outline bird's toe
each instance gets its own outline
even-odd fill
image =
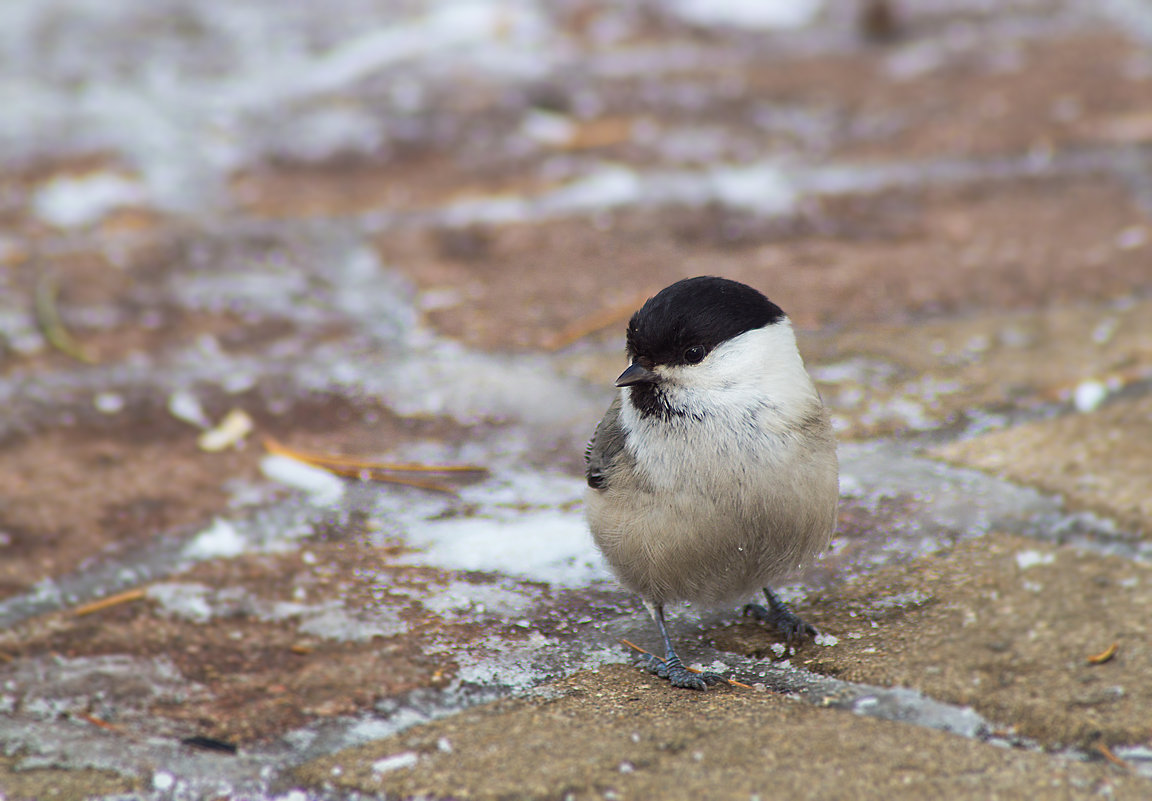
[[[798,643],[806,637],[814,638],[819,635],[819,631],[812,625],[802,619],[783,604],[769,608],[758,604],[747,604],[742,611],[745,616],[750,615],[774,628],[783,638],[789,648]]]

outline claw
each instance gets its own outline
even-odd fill
[[[709,685],[702,676],[690,672],[682,666],[678,668],[669,669],[667,678],[673,686],[687,689],[706,690]]]
[[[726,678],[718,674],[710,672],[702,672],[698,673],[690,670],[677,661],[672,663],[651,654],[640,654],[636,661],[637,665],[646,669],[653,674],[670,682],[672,686],[689,689],[704,690],[708,687],[720,683],[729,683]]]
[[[626,640],[621,641],[639,652],[633,657],[633,664],[663,679],[668,679],[673,686],[703,690],[718,683],[749,689],[749,685],[744,684],[713,672],[698,672],[683,666],[678,659],[675,665],[670,666],[668,662]]]
[[[786,644],[790,649],[805,637],[816,637],[819,633],[816,628],[802,619],[791,610],[786,603],[778,598],[766,587],[764,593],[768,603],[767,607],[757,604],[747,604],[743,609],[743,615],[751,615],[757,619],[770,625],[784,638]]]
[[[713,684],[721,683],[742,685],[737,682],[732,682],[717,673],[696,671],[685,667],[675,652],[667,633],[662,605],[646,603],[658,627],[665,646],[665,657],[662,659],[653,654],[626,640],[621,641],[639,652],[635,658],[635,663],[657,676],[670,682],[672,686],[703,691]]]
[[[636,656],[634,663],[638,666],[661,678],[668,678],[668,669],[665,661],[652,654],[642,653]]]

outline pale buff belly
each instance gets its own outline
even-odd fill
[[[756,504],[735,509],[725,498],[688,501],[681,495],[612,491],[589,491],[586,501],[587,514],[594,540],[625,587],[655,602],[690,601],[703,604],[720,604],[744,599],[783,576],[826,546],[834,524],[836,499],[834,491],[821,493],[814,503],[801,505],[769,492],[761,493]]]

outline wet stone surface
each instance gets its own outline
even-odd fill
[[[0,799],[221,799],[769,797],[1150,798],[1152,439],[1152,14],[1136,3],[908,3],[480,2],[347,0],[270,12],[261,2],[122,0],[0,9],[0,96],[18,98],[0,126]],[[634,667],[622,639],[656,649],[656,636],[638,601],[619,590],[592,545],[582,518],[582,446],[610,399],[628,314],[669,281],[716,273],[757,285],[788,311],[841,438],[841,512],[831,549],[779,591],[824,634],[794,653],[737,610],[674,609],[671,631],[688,663],[751,685],[676,692]],[[335,475],[274,453],[280,447],[375,462],[481,466],[484,471],[397,483]]]

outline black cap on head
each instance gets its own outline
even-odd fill
[[[785,318],[784,312],[760,292],[744,284],[727,279],[706,276],[681,280],[669,286],[650,299],[631,318],[627,332],[627,348],[630,359],[656,364],[673,365],[691,363],[700,359],[718,345],[747,331],[760,328]]]

